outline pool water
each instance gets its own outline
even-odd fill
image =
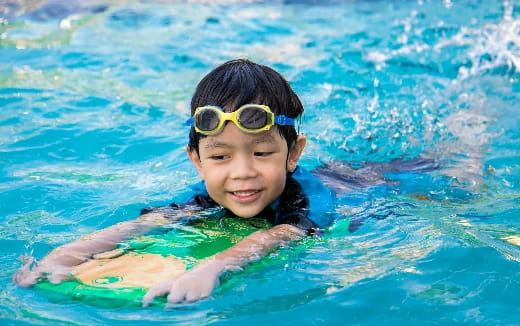
[[[520,5],[518,1],[275,1],[242,3],[235,1],[48,1],[0,1],[0,254],[0,324],[5,325],[29,325],[168,324],[262,325],[268,322],[284,325],[478,324],[487,325],[520,325],[520,149],[518,144],[520,115]],[[393,160],[421,157],[436,160],[441,168],[429,172],[411,171],[387,172],[385,183],[363,183],[340,196],[337,212],[345,217],[322,236],[280,250],[242,271],[226,278],[209,299],[171,309],[101,308],[73,300],[53,301],[32,290],[16,287],[10,280],[24,254],[40,258],[52,248],[109,225],[136,217],[142,207],[165,204],[198,178],[184,152],[188,130],[182,124],[189,114],[189,100],[199,79],[217,65],[235,57],[245,57],[274,67],[287,77],[307,108],[300,129],[309,141],[301,165],[309,170],[334,160],[346,161],[362,179]]]

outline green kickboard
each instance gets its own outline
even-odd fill
[[[73,269],[74,279],[57,284],[53,284],[45,280],[41,281],[35,285],[35,289],[42,295],[55,302],[60,302],[69,300],[80,301],[91,305],[103,307],[140,306],[143,296],[152,285],[163,280],[178,277],[186,270],[190,269],[203,259],[213,255],[232,246],[248,235],[260,229],[265,229],[269,227],[266,221],[258,218],[249,219],[225,218],[220,220],[210,219],[202,219],[187,225],[180,225],[168,230],[162,230],[153,234],[142,236],[126,241],[113,250],[102,254]],[[166,302],[165,298],[159,298],[154,301],[153,305],[162,305]]]

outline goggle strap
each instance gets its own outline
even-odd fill
[[[295,121],[293,118],[290,118],[284,115],[276,115],[275,118],[275,124],[280,125],[294,125]]]
[[[193,117],[191,117],[185,121],[185,125],[188,126],[193,126]]]

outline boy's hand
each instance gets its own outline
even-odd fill
[[[122,222],[79,239],[73,242],[60,246],[52,251],[38,263],[34,265],[34,258],[26,259],[24,266],[19,269],[13,277],[13,281],[18,285],[24,287],[30,287],[36,283],[41,279],[46,278],[52,283],[56,284],[68,279],[72,279],[73,275],[71,274],[72,268],[87,261],[97,254],[111,250],[116,247],[118,243],[134,236],[145,233],[166,223],[174,219],[182,218],[186,214],[169,215],[170,219],[166,219],[164,215],[160,213],[145,214],[134,220]]]
[[[190,303],[202,299],[207,298],[219,283],[219,277],[223,270],[216,261],[206,261],[188,271],[179,278],[172,280],[168,280],[155,284],[146,294],[143,299],[143,306],[146,307],[156,296],[160,296],[168,294],[167,299],[167,307],[180,303]]]
[[[156,296],[160,296],[168,294],[167,298],[168,302],[167,307],[173,304],[180,303],[187,303],[199,300],[208,297],[212,291],[218,284],[220,275],[226,270],[235,270],[240,268],[250,262],[264,257],[269,251],[278,246],[289,241],[300,239],[305,236],[305,231],[295,226],[286,224],[281,224],[266,230],[260,230],[250,234],[232,247],[221,252],[207,259],[175,280],[168,280],[155,284],[146,294],[143,299],[143,306],[147,306]]]
[[[30,287],[37,283],[40,279],[47,278],[52,284],[57,284],[63,281],[73,278],[71,271],[72,267],[59,264],[51,264],[43,262],[40,264],[34,265],[34,260],[31,256],[25,259],[24,265],[13,275],[14,283],[22,287]]]

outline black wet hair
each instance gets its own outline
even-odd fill
[[[227,62],[217,67],[205,76],[199,83],[191,101],[191,115],[193,115],[197,107],[208,105],[220,106],[230,113],[245,104],[260,104],[269,106],[275,115],[283,115],[293,118],[297,118],[303,114],[304,108],[299,98],[282,75],[270,67],[244,59],[235,59]],[[298,136],[294,126],[281,126],[277,125],[280,135],[285,139],[289,150]],[[196,132],[192,126],[189,137],[188,149],[198,151],[199,141],[205,136]]]

